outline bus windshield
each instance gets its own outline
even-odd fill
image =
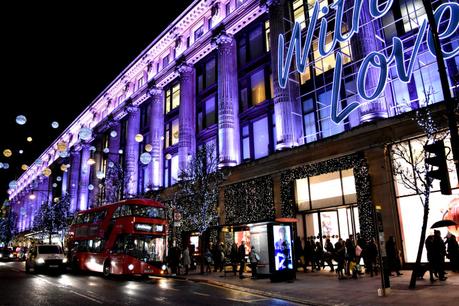
[[[149,235],[142,235],[122,234],[118,236],[118,237],[112,250],[116,253],[123,253],[133,257],[137,258],[146,262],[161,262],[164,260],[165,246],[166,238],[164,237]]]

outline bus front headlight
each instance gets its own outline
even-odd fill
[[[68,259],[66,258],[65,257],[62,261],[62,263],[67,263]]]
[[[128,268],[131,272],[134,268],[134,265],[133,264],[129,264],[128,267]]]
[[[166,270],[167,268],[167,267],[164,263],[161,267],[162,270]]]
[[[45,262],[46,261],[42,258],[37,258],[36,261],[37,264],[44,264]]]

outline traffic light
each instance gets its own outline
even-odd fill
[[[432,179],[440,180],[440,187],[441,193],[447,195],[451,195],[451,188],[449,179],[449,175],[446,161],[445,150],[443,140],[441,140],[424,146],[424,150],[428,153],[430,153],[430,157],[426,158],[425,163],[431,166],[431,170],[427,172],[427,176]],[[433,167],[437,167],[437,169],[433,169]]]

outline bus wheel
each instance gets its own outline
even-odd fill
[[[104,262],[103,271],[103,273],[104,277],[109,277],[110,275],[111,265],[110,260],[109,262],[108,260]]]

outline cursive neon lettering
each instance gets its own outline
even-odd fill
[[[357,78],[357,90],[360,97],[367,101],[372,101],[376,99],[384,90],[386,85],[386,81],[388,76],[388,65],[386,57],[383,54],[375,52],[371,52],[364,60],[359,70]],[[365,82],[368,76],[370,66],[372,66],[379,69],[379,80],[375,90],[373,94],[368,95],[366,91]]]
[[[442,18],[447,10],[451,11],[450,12],[450,19],[446,28],[442,33],[438,32],[440,40],[446,39],[453,35],[457,33],[459,29],[459,3],[444,3],[437,8],[434,15],[435,19],[435,23],[437,24],[437,29],[439,30]],[[428,33],[427,42],[429,50],[432,55],[436,56],[435,46],[433,40],[433,35],[431,31]],[[455,57],[459,52],[459,46],[454,50],[449,52],[442,50],[443,56],[445,60]]]

